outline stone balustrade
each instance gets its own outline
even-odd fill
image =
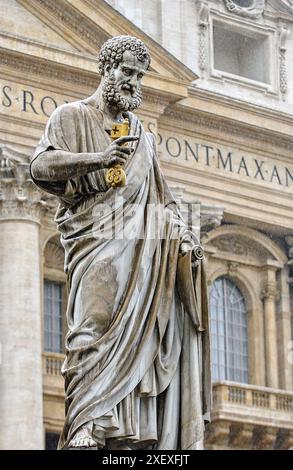
[[[258,386],[225,381],[213,384],[213,400],[212,423],[207,427],[206,440],[206,446],[211,449],[222,448],[263,449],[288,449],[293,447],[293,392]]]
[[[213,384],[213,401],[212,422],[207,426],[205,444],[207,449],[288,449],[293,448],[293,392],[286,391],[253,385],[226,381]],[[56,409],[52,405],[54,399],[59,409],[64,407],[63,379],[60,373],[61,367],[64,360],[64,354],[45,352],[43,356],[43,374],[44,394],[51,401],[51,407],[47,407],[45,398],[45,422],[51,422],[53,417],[49,414]],[[56,410],[56,420],[58,415]]]

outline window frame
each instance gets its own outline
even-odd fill
[[[65,273],[59,269],[49,267],[45,264],[43,268],[42,283],[42,333],[42,351],[46,353],[45,348],[45,280],[51,282],[60,283],[63,285],[62,292],[62,350],[60,354],[65,354],[65,339],[67,331],[67,323],[66,314],[68,298],[67,291],[67,282]]]
[[[242,299],[244,304],[246,319],[245,317],[246,323],[246,364],[247,368],[243,369],[240,369],[242,375],[246,374],[245,380],[236,380],[229,376],[229,368],[233,368],[235,374],[237,367],[231,365],[231,351],[229,351],[229,341],[235,340],[235,337],[229,334],[228,327],[229,320],[227,308],[228,308],[226,299],[223,295],[223,322],[224,356],[225,378],[212,378],[213,382],[223,381],[227,381],[250,384],[250,359],[249,328],[249,315],[248,304],[242,289],[239,287],[238,283],[227,274],[222,274],[214,279],[210,289],[209,301],[211,321],[211,352],[213,352],[213,346],[212,339],[214,335],[212,329],[212,323],[213,319],[211,313],[212,309],[211,305],[212,301],[212,290],[216,282],[220,280],[227,281],[233,285],[233,288],[236,288],[240,295],[239,299]],[[215,365],[218,369],[218,376],[221,364],[219,359],[221,351],[219,347],[219,321],[221,320],[216,319],[217,337],[217,347],[214,349],[217,355],[217,361]],[[236,323],[234,321],[232,333],[235,334]],[[213,360],[211,357],[211,366],[213,366]],[[238,357],[239,353],[237,353]]]
[[[214,11],[210,18],[209,38],[210,52],[209,50],[210,62],[210,69],[209,74],[211,80],[226,82],[236,85],[246,87],[277,96],[279,95],[278,84],[278,71],[279,67],[277,29],[272,26],[256,24],[247,19],[244,21],[240,18],[232,18]],[[262,82],[221,70],[215,67],[214,44],[214,23],[221,24],[230,30],[248,37],[255,36],[262,36],[267,38],[268,42],[269,72],[269,83]]]

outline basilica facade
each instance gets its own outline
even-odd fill
[[[60,371],[64,356],[64,339],[66,332],[66,278],[63,270],[64,258],[54,220],[57,204],[55,197],[38,190],[30,178],[29,163],[49,116],[58,105],[90,96],[99,84],[97,54],[102,44],[111,36],[123,34],[135,35],[146,43],[152,58],[151,67],[143,82],[143,103],[138,113],[145,129],[155,135],[161,167],[188,223],[200,237],[206,253],[210,309],[213,394],[212,419],[206,430],[205,449],[293,449],[293,210],[293,2],[289,0],[55,0],[0,0],[0,256],[0,449],[54,449],[64,421],[64,386]]]

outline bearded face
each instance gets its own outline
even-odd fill
[[[106,104],[112,107],[116,107],[122,111],[131,111],[139,107],[142,100],[142,96],[140,86],[135,87],[128,82],[128,80],[122,81],[118,84],[114,72],[113,72],[107,77],[105,77],[102,91],[103,91],[102,95],[104,100]]]

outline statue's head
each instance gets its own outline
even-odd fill
[[[104,43],[99,54],[99,70],[103,78],[102,84],[103,88],[103,98],[105,102],[111,106],[115,106],[124,111],[133,110],[139,106],[141,102],[141,81],[150,64],[150,55],[144,43],[140,40],[131,36],[118,36],[110,39]]]

